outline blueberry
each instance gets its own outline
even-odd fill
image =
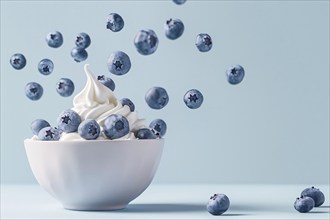
[[[238,84],[243,80],[245,73],[245,72],[242,66],[238,65],[234,65],[234,66],[229,67],[226,72],[227,80],[230,84],[234,85]]]
[[[125,53],[121,51],[116,51],[111,54],[110,55],[107,62],[108,68],[108,70],[112,73],[116,75],[123,75],[127,73],[130,70],[131,66],[131,62],[129,56]]]
[[[314,200],[315,204],[315,207],[319,207],[320,206],[324,203],[325,199],[325,197],[323,193],[318,189],[313,186],[309,188],[306,188],[306,189],[302,191],[301,196],[306,196],[310,197]]]
[[[212,46],[212,40],[210,36],[209,35],[205,33],[200,33],[202,34],[198,34],[196,39],[196,43],[195,44],[197,48],[200,52],[209,52],[207,51],[211,50]]]
[[[71,79],[66,78],[62,78],[57,82],[56,86],[56,90],[60,96],[67,97],[72,95],[74,91],[75,87],[74,88],[74,84]]]
[[[45,120],[41,119],[38,119],[34,120],[31,124],[31,129],[33,133],[33,134],[38,135],[39,131],[43,128],[46,127],[50,127],[50,124]]]
[[[79,62],[81,62],[87,59],[88,58],[88,54],[86,50],[84,48],[76,47],[71,50],[71,55],[74,60],[74,61]]]
[[[90,46],[91,42],[90,36],[86,33],[82,32],[83,33],[78,34],[75,41],[76,46],[81,48],[85,49]]]
[[[174,0],[172,1],[178,5],[181,5],[185,3],[187,1],[185,0]]]
[[[40,73],[44,75],[48,75],[51,74],[54,68],[54,66],[53,62],[49,59],[43,59],[39,62],[38,67],[38,69]]]
[[[128,120],[124,116],[117,114],[113,114],[109,116],[108,116],[104,122],[104,128],[103,126],[104,134],[110,139],[116,139],[124,136],[128,134],[129,132],[129,124]]]
[[[60,139],[60,134],[61,134],[59,130],[51,127],[45,127],[43,128],[39,131],[38,136],[39,140],[46,141],[56,141]]]
[[[60,47],[63,43],[63,38],[62,34],[58,31],[54,31],[56,32],[50,32],[46,37],[46,41],[48,45],[49,46],[53,48],[57,48]]]
[[[161,87],[151,87],[147,92],[145,96],[146,103],[148,104],[150,108],[155,109],[161,109],[167,105],[169,100],[169,97],[165,89]]]
[[[23,69],[26,65],[26,59],[24,55],[19,53],[15,53],[15,54],[11,56],[10,61],[11,66],[15,69],[18,70]]]
[[[128,98],[124,98],[120,100],[121,104],[124,106],[125,105],[129,106],[131,112],[134,112],[135,108],[135,106],[133,102],[129,99]]]
[[[135,135],[136,138],[141,139],[155,139],[158,137],[148,128],[140,128],[142,129],[137,130],[134,135]]]
[[[143,55],[149,55],[155,52],[158,46],[158,38],[156,34],[153,30],[147,29],[145,30],[143,30],[139,31],[135,37],[134,42],[136,48],[139,53]]]
[[[64,132],[68,133],[72,132],[76,132],[80,123],[81,123],[81,119],[79,115],[74,111],[70,109],[69,109],[62,112],[57,119],[57,121],[58,129],[62,130]]]
[[[207,211],[213,215],[220,215],[227,211],[230,205],[230,203],[229,199],[226,195],[217,193],[210,197],[210,198],[207,204]]]
[[[85,121],[81,122],[78,128],[78,132],[81,137],[87,140],[93,140],[98,138],[100,133],[100,127],[98,123],[93,119],[86,119]]]
[[[156,119],[154,120],[150,123],[149,127],[154,134],[159,137],[163,137],[165,135],[167,128],[167,126],[164,120],[160,119]]]
[[[195,89],[190,89],[192,90],[187,91],[183,98],[186,105],[188,107],[191,109],[196,109],[200,107],[202,105],[203,101],[203,96],[201,92],[199,90]]]
[[[28,83],[25,87],[25,93],[28,98],[34,101],[37,100],[38,100],[42,97],[43,93],[43,87],[39,84],[35,82],[32,82]]]
[[[298,211],[302,213],[305,213],[311,211],[315,205],[315,204],[314,200],[310,197],[306,196],[302,196],[297,198],[294,204],[294,208]]]
[[[119,32],[124,26],[124,22],[123,18],[118,14],[116,13],[112,13],[108,16],[106,28],[114,32]]]
[[[183,34],[184,30],[184,25],[182,21],[178,19],[170,19],[166,21],[165,28],[165,34],[168,39],[174,40],[178,38]]]
[[[99,76],[97,78],[99,82],[100,82],[111,90],[114,91],[115,89],[115,84],[114,82],[111,78],[107,77],[106,77],[103,75]]]

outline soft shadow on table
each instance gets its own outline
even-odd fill
[[[225,213],[220,216],[226,216],[230,217],[235,216],[246,216],[249,214],[233,214],[229,213],[227,214]]]
[[[117,212],[167,212],[190,212],[197,211],[195,212],[201,211],[205,211],[206,209],[206,205],[196,204],[184,204],[176,203],[178,204],[168,203],[161,203],[157,204],[130,204],[124,209],[116,211]]]
[[[329,211],[311,211],[308,213],[329,213]]]
[[[172,203],[160,203],[158,204],[131,204],[127,206],[127,208],[121,210],[117,210],[116,212],[131,213],[142,213],[146,212],[153,213],[161,212],[165,213],[176,212],[207,212],[206,208],[206,204],[192,204]],[[226,213],[222,215],[225,216],[243,216],[247,214],[244,214]]]
[[[230,207],[228,211],[240,212],[244,212],[249,211],[247,212],[256,211],[260,211],[260,207],[249,205],[244,204],[244,205],[237,204],[233,204],[231,205],[230,206]]]
[[[318,206],[320,207],[316,207],[319,208],[330,208],[330,206]]]

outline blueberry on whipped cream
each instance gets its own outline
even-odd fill
[[[39,140],[46,141],[56,141],[60,139],[60,131],[57,129],[50,127],[45,127],[43,128],[39,131],[38,136]]]
[[[98,123],[93,119],[87,119],[81,123],[80,124],[78,128],[78,132],[81,137],[87,140],[91,140],[96,139],[99,137],[100,131],[100,127]]]
[[[160,119],[156,119],[154,120],[150,123],[149,127],[154,134],[159,137],[163,137],[165,134],[167,129],[167,125],[164,120]]]
[[[34,120],[31,124],[31,129],[33,133],[33,134],[38,135],[39,131],[43,128],[46,127],[50,127],[50,125],[46,120],[42,119],[38,119]]]
[[[74,111],[70,109],[69,109],[62,112],[57,119],[57,124],[59,129],[67,133],[76,132],[80,123],[81,123],[81,119],[79,115]]]

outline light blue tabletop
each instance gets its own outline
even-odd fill
[[[315,185],[324,192],[326,199],[325,203],[321,207],[315,208],[309,213],[302,214],[298,212],[293,208],[293,204],[296,198],[304,188],[309,187],[304,185],[162,185],[152,184],[142,195],[132,202],[126,209],[114,211],[91,212],[85,211],[72,211],[62,208],[61,204],[52,197],[38,185],[1,185],[1,219],[111,219],[330,219],[329,206],[329,185]],[[206,204],[210,196],[215,193],[224,193],[230,198],[231,205],[228,211],[221,216],[213,216],[206,211]]]

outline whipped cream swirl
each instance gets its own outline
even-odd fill
[[[94,75],[90,70],[88,63],[83,67],[87,77],[87,82],[83,90],[74,97],[73,102],[73,106],[72,110],[76,112],[80,115],[82,121],[88,119],[93,119],[97,121],[102,128],[104,124],[105,119],[112,114],[119,114],[125,116],[129,122],[130,133],[120,139],[136,139],[133,132],[141,128],[145,127],[143,119],[139,119],[137,112],[131,112],[129,106],[123,106],[117,99],[114,95],[112,91],[97,80]],[[60,140],[85,140],[76,132],[74,133],[62,133]],[[106,139],[105,135],[100,135],[99,139]]]

